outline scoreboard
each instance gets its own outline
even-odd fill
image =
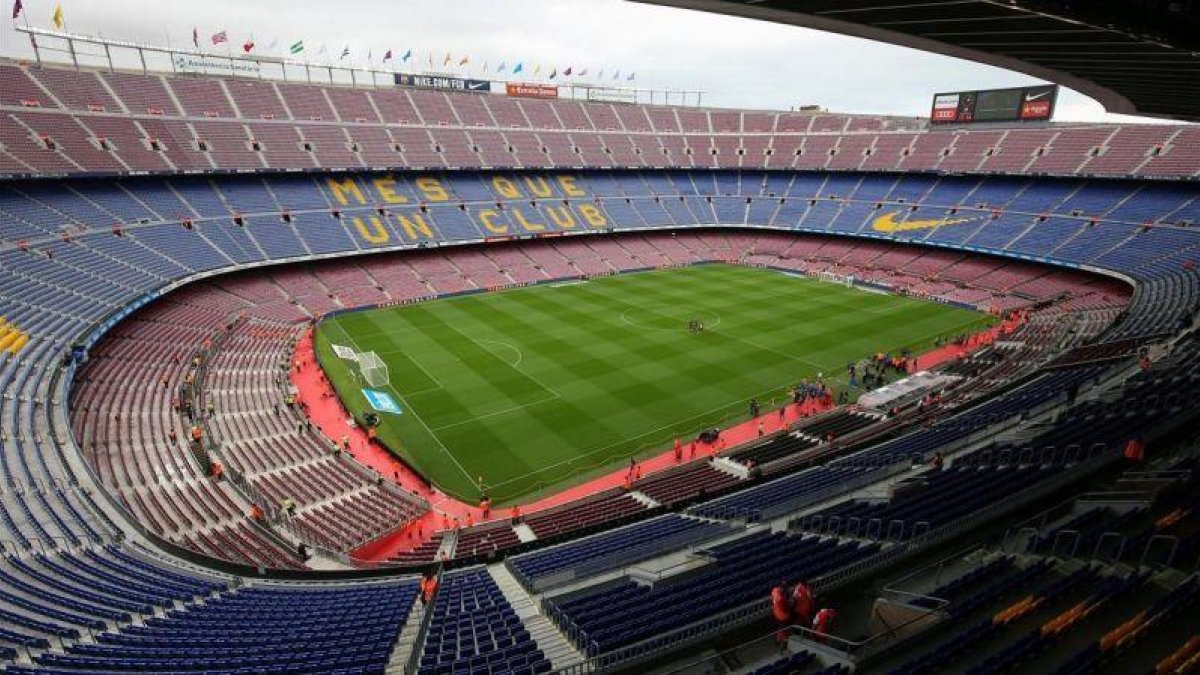
[[[1051,119],[1058,92],[1058,85],[1037,85],[1028,87],[935,94],[930,119],[934,123],[1010,122],[1017,121],[1045,121]]]

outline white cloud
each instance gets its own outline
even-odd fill
[[[198,27],[203,41],[213,32],[227,29],[233,50],[252,34],[260,50],[277,38],[280,51],[295,39],[303,39],[311,57],[323,43],[334,57],[348,44],[360,65],[370,49],[378,60],[389,47],[398,55],[412,48],[416,64],[425,64],[430,53],[439,67],[446,52],[470,56],[475,75],[482,63],[523,62],[528,73],[537,62],[545,68],[637,71],[637,86],[705,91],[704,104],[731,107],[783,109],[802,104],[818,104],[835,111],[926,115],[934,91],[1012,86],[1039,82],[1027,76],[969,62],[870,41],[744,19],[613,0],[341,0],[335,3],[285,0],[76,0],[63,2],[69,28],[75,32],[190,47],[193,26]],[[1059,120],[1109,120],[1098,104],[1072,91],[1064,91],[1059,100]],[[2,53],[28,59],[32,54],[27,38],[5,25]],[[31,24],[48,27],[55,0],[25,0],[25,11]],[[131,67],[137,64],[127,59],[117,65]]]

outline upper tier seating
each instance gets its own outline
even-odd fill
[[[1187,127],[1151,125],[1055,125],[1037,128],[930,130],[927,120],[916,118],[722,110],[555,100],[517,100],[501,95],[399,88],[364,88],[152,73],[105,72],[1,61],[0,66],[0,107],[0,174],[172,171],[180,169],[411,168],[599,168],[692,167],[799,169],[1036,172],[1044,174],[1174,177],[1197,176],[1200,160],[1193,131]]]

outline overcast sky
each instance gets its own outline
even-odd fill
[[[638,86],[704,90],[705,105],[779,109],[814,103],[835,111],[927,116],[933,92],[1025,85],[1040,82],[1034,78],[979,64],[874,42],[763,22],[613,0],[165,0],[61,0],[68,28],[71,32],[190,47],[194,25],[203,41],[223,28],[236,49],[251,35],[261,52],[274,41],[279,55],[294,41],[303,40],[310,59],[325,44],[335,60],[346,45],[355,64],[365,65],[369,50],[378,61],[389,47],[398,56],[411,48],[414,62],[423,69],[431,53],[440,71],[446,52],[472,60],[460,73],[477,77],[486,61],[490,75],[501,62],[523,63],[527,74],[540,63],[544,74],[552,68],[611,72],[636,72]],[[1057,120],[1125,119],[1105,114],[1098,103],[1066,89],[1059,98]],[[26,18],[32,26],[50,27],[55,0],[23,0]],[[2,50],[6,56],[31,57],[28,40],[5,21]]]

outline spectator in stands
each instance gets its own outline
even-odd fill
[[[511,509],[511,524],[515,525],[519,523],[522,515],[521,510],[519,504]]]
[[[785,648],[787,641],[787,628],[791,623],[791,607],[788,597],[786,581],[781,580],[777,586],[772,589],[770,599],[771,599],[772,615],[778,626],[775,636],[781,648]]]
[[[432,599],[437,590],[438,584],[436,573],[427,570],[422,576],[419,587],[420,593],[419,597],[423,605],[427,605]]]
[[[256,503],[251,505],[249,515],[252,520],[256,522],[261,522],[265,516],[264,512],[260,506]]]
[[[941,471],[944,465],[944,459],[943,455],[941,451],[936,451],[933,456],[930,463],[932,470],[937,471]]]
[[[827,607],[818,611],[813,621],[813,632],[817,641],[822,643],[826,642],[826,637],[831,629],[836,616],[836,610]]]
[[[291,497],[287,497],[282,500],[281,505],[282,509],[286,512],[289,517],[295,515],[296,505],[294,501]]]
[[[308,560],[309,556],[309,552],[307,547],[304,542],[299,542],[297,546],[297,551],[298,557],[302,560]]]
[[[815,600],[811,587],[801,579],[795,586],[792,592],[792,615],[795,623],[803,626],[810,624]]]
[[[177,433],[173,426],[168,433],[168,440],[172,445],[176,444],[177,440]]]
[[[223,463],[214,461],[211,465],[211,474],[213,479],[217,481],[221,480],[223,476]]]

